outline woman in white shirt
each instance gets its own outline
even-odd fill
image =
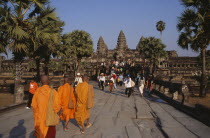
[[[125,95],[128,95],[129,98],[132,92],[131,79],[131,78],[129,74],[126,79],[124,81],[126,89],[125,90]]]

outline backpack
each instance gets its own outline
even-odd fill
[[[131,87],[134,87],[135,86],[135,82],[131,80]]]

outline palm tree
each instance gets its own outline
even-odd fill
[[[36,20],[33,25],[32,31],[33,30],[35,30],[31,35],[33,39],[33,47],[28,51],[30,51],[29,56],[35,60],[37,64],[37,75],[38,77],[40,73],[39,68],[40,60],[43,59],[44,59],[44,71],[47,76],[49,71],[48,66],[51,56],[56,56],[59,48],[60,47],[61,37],[62,28],[64,24],[64,22],[60,21],[58,17],[56,15],[54,11],[56,9],[46,8],[46,9],[41,11],[40,15]]]
[[[160,32],[161,36],[162,39],[162,33],[164,29],[165,31],[165,22],[164,22],[160,20],[160,22],[159,20],[156,24],[156,29]]]
[[[193,49],[193,50],[201,53],[202,59],[202,76],[200,88],[200,96],[205,96],[206,94],[205,90],[206,84],[206,59],[205,57],[207,45],[208,47],[210,43],[210,15],[210,1],[208,0],[181,0],[181,4],[186,8],[179,18],[178,16],[178,21],[177,28],[180,33],[180,35],[178,39],[178,45],[184,49],[189,49],[189,48]]]
[[[45,60],[45,73],[48,74],[48,70],[47,65],[49,61],[51,54],[56,54],[56,49],[60,44],[60,34],[62,30],[64,23],[59,20],[56,15],[54,9],[49,8],[47,4],[48,0],[30,0],[26,1],[12,0],[14,1],[2,2],[0,7],[3,8],[6,13],[0,20],[0,28],[5,30],[4,41],[9,48],[13,53],[15,61],[16,59],[18,62],[23,61],[24,57],[30,57],[36,61],[37,69],[37,76],[39,79],[40,73],[39,69],[40,61],[43,57]]]
[[[145,37],[141,37],[139,42],[137,46],[137,50],[141,53],[139,54],[143,54],[145,58],[149,60],[150,62],[150,73],[152,73],[152,75],[155,71],[157,66],[158,66],[161,59],[162,58],[166,58],[167,56],[167,52],[165,50],[166,47],[165,44],[163,44],[161,40],[154,37],[150,37],[146,38]]]

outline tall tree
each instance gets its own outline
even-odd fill
[[[60,42],[59,37],[60,39],[61,28],[63,24],[56,16],[54,9],[48,8],[48,0],[16,0],[7,1],[0,3],[1,7],[7,12],[1,18],[0,23],[1,33],[4,34],[4,41],[9,48],[13,53],[15,60],[19,62],[25,57],[29,57],[35,60],[37,65],[37,76],[39,79],[40,73],[39,68],[41,59],[44,58],[46,63],[45,70],[47,70],[47,63],[49,63],[49,58],[53,52],[51,51],[56,51],[56,46],[58,46]],[[47,74],[47,71],[44,72]]]
[[[164,22],[160,20],[160,22],[159,20],[156,24],[156,29],[160,32],[161,36],[162,39],[162,33],[164,29],[165,31],[165,22]]]
[[[61,44],[60,45],[61,40],[61,36],[62,28],[64,24],[64,22],[60,21],[58,17],[56,15],[54,11],[56,9],[52,9],[48,7],[48,8],[45,9],[41,11],[40,16],[37,18],[32,27],[33,27],[32,30],[34,30],[31,35],[33,38],[33,43],[31,49],[29,50],[30,52],[29,56],[37,61],[37,74],[39,74],[39,66],[41,58],[42,59],[44,59],[44,71],[47,76],[49,71],[48,67],[49,61],[52,56],[56,56],[59,48]]]
[[[200,52],[202,57],[202,76],[200,88],[200,96],[205,96],[206,94],[205,90],[206,86],[206,59],[205,57],[207,45],[208,47],[210,43],[210,0],[181,0],[181,4],[185,7],[185,9],[181,15],[182,16],[178,17],[178,21],[177,28],[180,33],[178,40],[178,45],[184,49],[189,49],[189,47],[195,51]]]
[[[93,49],[93,42],[91,38],[90,34],[85,31],[80,30],[76,30],[66,35],[68,36],[70,42],[68,43],[70,43],[69,48],[74,51],[70,51],[73,53],[74,53],[76,58],[75,71],[76,73],[79,70],[80,64],[83,57],[90,57],[92,54],[94,50]]]
[[[163,44],[161,40],[154,37],[141,37],[139,42],[137,46],[137,50],[141,53],[139,54],[143,54],[145,58],[149,60],[150,62],[150,73],[152,73],[152,75],[155,71],[157,66],[158,66],[161,59],[162,58],[166,58],[167,56],[167,52],[165,50],[166,47],[165,44]]]

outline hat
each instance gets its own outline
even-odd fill
[[[80,74],[81,73],[77,73],[78,77]]]

